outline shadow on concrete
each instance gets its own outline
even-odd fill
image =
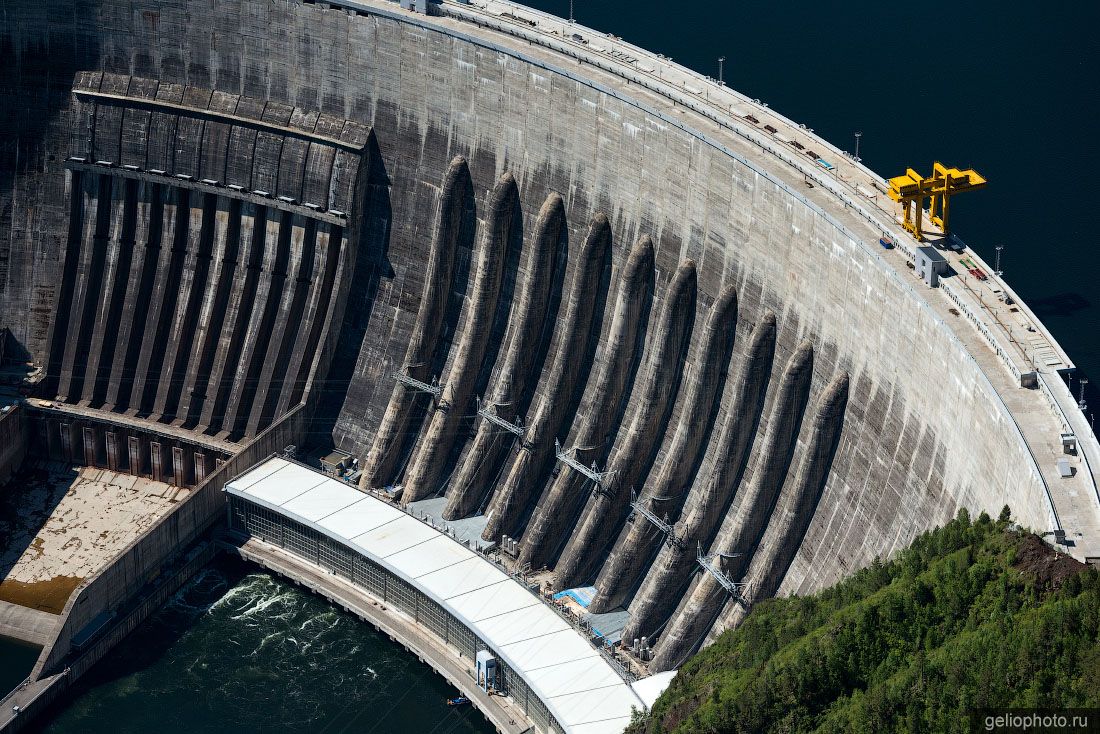
[[[486,395],[492,388],[489,382],[496,367],[508,328],[511,314],[511,308],[515,301],[520,259],[524,246],[524,217],[522,203],[517,193],[513,207],[508,239],[505,251],[505,260],[502,272],[500,289],[493,321],[489,335],[488,345],[476,378],[474,395]]]
[[[442,380],[442,375],[452,348],[466,299],[466,295],[472,284],[471,264],[473,260],[478,231],[477,206],[472,179],[468,167],[461,181],[463,206],[460,226],[456,239],[451,291],[443,316],[443,322],[436,345],[430,374]],[[418,444],[421,433],[427,429],[429,415],[434,407],[434,400],[430,395],[422,394],[417,397],[410,413],[406,431],[395,448],[398,458],[394,481],[398,481]]]
[[[48,190],[55,196],[63,196],[64,174],[56,157],[68,151],[49,151],[47,138],[63,106],[68,103],[73,78],[78,70],[97,67],[100,51],[97,34],[82,33],[79,43],[73,43],[69,23],[95,16],[96,11],[87,0],[75,0],[67,4],[56,22],[41,24],[28,19],[40,19],[40,2],[33,0],[8,0],[4,4],[5,19],[0,25],[0,97],[4,100],[0,107],[0,231],[11,232],[13,222],[28,215],[16,207],[17,196],[14,190],[18,176],[23,186],[33,188],[44,185],[42,170],[50,170],[45,176],[59,176],[61,181],[51,181]],[[0,300],[0,325],[13,327],[6,345],[6,359],[25,363],[34,359],[28,337],[37,326],[31,314],[17,307],[38,307],[35,282],[26,282],[29,271],[18,270],[9,273],[8,299]],[[11,259],[13,263],[31,260],[17,239]],[[60,257],[60,244],[56,241],[49,246],[58,248],[51,256]],[[64,222],[51,222],[59,231],[64,232]],[[45,334],[40,334],[41,345],[45,345]],[[6,314],[5,304],[13,308]]]
[[[37,537],[78,476],[78,469],[71,465],[37,460],[28,458],[0,492],[0,599],[16,604],[56,614],[60,612],[79,579],[60,577],[35,583],[19,582],[7,579],[17,563],[28,551],[34,552]]]
[[[597,286],[597,296],[592,306],[593,316],[581,360],[582,373],[595,363],[595,358],[606,316],[608,294],[610,289],[612,272],[612,254],[614,247],[614,233],[608,233],[610,240],[604,251],[603,259],[599,266],[600,280]],[[525,530],[554,471],[557,467],[557,461],[550,461],[546,465],[534,468],[538,473],[528,477],[535,489],[516,521],[515,537],[520,537]],[[581,378],[565,392],[566,405],[561,414],[566,417],[561,421],[558,433],[554,438],[565,443],[572,428],[588,382],[587,378]],[[578,268],[573,277],[582,277]]]
[[[311,430],[310,445],[326,449],[334,447],[332,432],[346,400],[348,388],[353,377],[363,339],[367,331],[381,279],[394,277],[394,271],[389,259],[391,224],[393,211],[390,193],[392,182],[375,136],[370,134],[366,150],[369,158],[368,180],[358,242],[354,245],[357,249],[357,256],[335,350],[327,375],[318,381],[320,392]]]
[[[477,432],[479,423],[477,414],[476,397],[487,397],[495,388],[489,383],[496,368],[504,363],[501,353],[509,324],[515,299],[520,260],[524,245],[524,220],[523,205],[516,191],[505,254],[505,260],[501,276],[501,283],[493,321],[488,337],[488,342],[475,381],[473,396],[464,413],[456,430],[458,436],[472,439]],[[445,460],[442,475],[448,478],[431,496],[437,496],[445,493],[450,478],[469,442],[463,440],[456,440],[452,445],[450,453]],[[491,236],[490,223],[486,222],[485,237]]]
[[[536,349],[536,354],[531,367],[530,375],[521,398],[521,415],[525,415],[534,400],[540,376],[546,363],[560,312],[570,247],[569,231],[567,220],[563,218],[556,248],[551,276],[552,280],[547,308]]]
[[[12,638],[0,636],[0,660],[4,660],[4,665],[0,667],[0,697],[5,696],[22,683],[32,671],[42,648],[37,645]]]

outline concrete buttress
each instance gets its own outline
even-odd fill
[[[505,252],[518,196],[515,181],[511,174],[504,173],[491,193],[487,216],[488,225],[482,237],[473,289],[466,307],[470,309],[450,372],[445,376],[443,393],[406,475],[401,499],[404,504],[437,494],[446,484],[444,472],[457,435],[456,431],[459,420],[470,407],[475,381],[488,345],[489,332],[497,310]]]
[[[650,341],[652,348],[646,354],[646,372],[636,384],[630,400],[636,404],[630,424],[610,463],[604,485],[589,497],[584,513],[555,567],[553,585],[556,591],[586,581],[601,564],[608,546],[626,515],[631,490],[649,470],[667,426],[680,381],[692,329],[697,291],[697,275],[695,262],[689,259],[681,263],[667,288],[660,316]]]
[[[649,235],[643,235],[633,247],[619,280],[619,288],[607,347],[603,353],[595,388],[597,399],[595,407],[588,411],[577,435],[577,457],[587,465],[595,461],[599,466],[605,461],[614,433],[622,419],[625,396],[629,394],[641,355],[653,288],[653,243]],[[584,504],[583,486],[588,480],[571,470],[559,470],[551,486],[544,494],[522,538],[519,563],[537,569],[553,563],[562,544],[564,531],[574,523]]]
[[[725,515],[743,476],[749,455],[749,449],[757,432],[763,410],[775,351],[776,323],[774,314],[769,311],[753,329],[750,346],[738,376],[738,392],[723,424],[718,441],[716,463],[705,481],[696,480],[689,494],[682,513],[672,530],[677,542],[664,544],[629,606],[630,616],[622,637],[630,640],[644,636],[652,637],[676,606],[690,582],[696,563],[696,547],[709,547],[713,534]]]
[[[599,285],[602,281],[611,247],[610,224],[605,214],[597,213],[592,220],[578,255],[576,267],[568,291],[565,315],[559,323],[562,333],[560,345],[544,377],[545,390],[526,432],[520,449],[516,454],[502,484],[496,488],[487,513],[488,521],[482,535],[485,540],[496,539],[502,534],[514,532],[546,470],[549,460],[553,457],[554,441],[560,434],[569,409],[583,384],[580,378],[584,358],[596,333],[600,315],[594,306],[599,300]]]
[[[564,223],[564,209],[562,197],[555,192],[548,196],[539,212],[532,245],[524,261],[525,278],[513,305],[504,347],[504,363],[485,405],[498,416],[509,422],[525,418],[531,383],[538,379],[534,363],[538,353],[538,343],[543,333],[553,282],[553,272]],[[467,516],[480,506],[516,437],[487,420],[481,420],[476,437],[455,474],[447,493],[448,500],[443,515],[445,519],[452,520]]]
[[[789,360],[780,379],[761,453],[761,462],[746,491],[738,496],[726,517],[710,550],[724,557],[724,569],[731,578],[739,578],[759,541],[787,475],[808,397],[813,369],[813,349],[810,343],[803,341]],[[697,649],[722,607],[727,592],[711,574],[701,573],[658,641],[651,664],[653,671],[675,669]]]
[[[429,374],[452,281],[456,243],[469,180],[468,164],[464,158],[456,157],[451,161],[444,178],[438,202],[427,271],[416,321],[400,368],[410,377],[430,383],[434,376]],[[395,383],[390,400],[363,468],[359,486],[366,488],[383,485],[392,481],[399,447],[404,442],[415,400],[427,398],[399,383]]]
[[[843,372],[832,381],[818,400],[807,448],[794,481],[785,487],[765,533],[742,579],[748,586],[743,596],[750,602],[774,596],[803,540],[807,529],[814,516],[840,441],[849,389],[849,375]],[[729,599],[704,642],[706,647],[725,631],[739,625],[747,611],[737,599]]]
[[[685,380],[686,388],[682,393],[683,408],[668,453],[655,478],[640,492],[638,500],[657,516],[670,523],[678,519],[684,498],[693,482],[716,419],[719,401],[727,375],[737,320],[736,287],[727,285],[713,306],[702,335],[697,358]],[[643,516],[635,514],[615,544],[595,583],[597,592],[588,609],[594,613],[609,611],[625,602],[665,536]]]

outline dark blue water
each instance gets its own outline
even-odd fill
[[[11,638],[0,636],[0,699],[23,681],[32,670],[42,648]]]
[[[445,698],[456,695],[455,689],[400,647],[353,616],[336,609],[323,600],[267,574],[254,572],[242,564],[224,561],[200,573],[169,604],[119,646],[81,682],[78,696],[43,730],[49,734],[147,734],[151,732],[293,734],[489,734],[494,731],[473,707],[448,708]]]
[[[1008,281],[1045,322],[1079,367],[1100,381],[1100,295],[1095,284],[1100,268],[1095,209],[1100,192],[1099,95],[1096,90],[1100,73],[1100,2],[1062,3],[977,0],[913,4],[896,2],[659,2],[655,0],[575,0],[577,22],[620,36],[707,75],[717,76],[717,57],[725,55],[725,82],[792,119],[805,124],[842,149],[854,150],[854,131],[863,131],[859,156],[884,178],[902,174],[908,166],[929,174],[933,161],[975,168],[990,180],[987,189],[957,197],[952,204],[952,228],[993,265],[996,244],[1004,244],[1002,266]],[[531,0],[525,4],[563,16],[569,15],[569,0]],[[1100,393],[1090,401],[1100,410]]]

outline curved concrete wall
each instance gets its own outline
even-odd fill
[[[807,411],[843,373],[850,378],[842,431],[826,465],[814,467],[825,481],[808,523],[794,523],[803,539],[778,592],[816,590],[951,517],[959,506],[995,512],[1008,503],[1022,523],[1048,530],[1051,514],[1041,475],[1001,397],[952,330],[969,327],[944,324],[907,279],[868,247],[881,233],[795,170],[700,115],[605,70],[471,23],[408,13],[387,2],[362,2],[358,13],[319,4],[180,0],[139,10],[126,0],[16,0],[0,33],[0,63],[10,70],[4,91],[35,123],[7,114],[2,131],[14,135],[20,155],[5,154],[0,172],[1,323],[39,361],[47,354],[50,311],[62,272],[57,262],[70,217],[62,162],[71,153],[70,132],[80,124],[70,90],[77,71],[104,71],[225,93],[356,122],[372,131],[371,171],[364,187],[355,273],[344,272],[347,302],[320,408],[338,446],[366,458],[385,423],[385,449],[370,456],[374,485],[401,483],[407,470],[419,477],[416,493],[433,494],[467,463],[479,419],[471,407],[473,396],[507,394],[495,381],[511,362],[505,343],[508,307],[527,277],[552,277],[545,321],[526,377],[531,417],[546,419],[515,442],[509,458],[492,451],[500,470],[466,503],[451,497],[452,507],[514,507],[490,518],[490,531],[520,536],[541,497],[568,468],[553,457],[554,438],[584,463],[629,467],[639,495],[660,478],[665,462],[689,453],[696,465],[673,491],[688,503],[668,511],[668,522],[691,516],[710,493],[690,490],[729,470],[723,451],[747,444],[748,461],[716,505],[736,514],[739,495],[762,483],[792,483],[814,440]],[[700,365],[708,316],[728,288],[736,290],[736,327],[727,373],[705,431],[677,431],[697,404],[695,382],[713,372]],[[643,237],[652,237],[652,297],[637,300],[642,353],[624,355],[614,315],[631,248]],[[687,347],[663,370],[648,366],[664,343],[662,312],[678,267],[694,262],[690,314],[680,314]],[[564,199],[565,218],[557,266],[530,269],[520,251],[535,246],[539,209],[555,191]],[[783,372],[803,342],[813,349],[806,396],[783,404]],[[444,401],[405,400],[391,373],[406,368],[444,385]],[[729,413],[763,394],[764,406],[750,435],[734,437],[726,425]],[[598,535],[604,546],[622,532],[627,487],[619,487]],[[753,333],[775,319],[774,355],[763,375]],[[604,559],[582,550],[570,582],[593,581]],[[763,454],[769,435],[791,435],[788,455],[766,465]],[[620,408],[600,399],[608,369],[628,391]],[[440,318],[436,350],[408,346],[430,329],[419,315]],[[454,194],[454,158],[464,158],[473,198]],[[524,552],[553,566],[560,552],[540,529],[539,548]],[[693,523],[693,541],[708,547],[722,522]],[[659,380],[660,411],[647,404],[648,379]],[[513,206],[500,204],[502,175],[518,194]],[[448,287],[441,295],[424,278],[444,269]],[[519,499],[501,496],[508,486],[523,487]],[[446,417],[456,391],[463,409]],[[622,375],[604,362],[623,359]],[[594,409],[616,416],[608,426]],[[639,577],[642,588],[665,588]],[[485,260],[491,246],[501,262]],[[632,424],[648,435],[628,436]]]

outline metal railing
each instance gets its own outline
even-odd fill
[[[595,483],[598,491],[603,488],[604,478],[610,475],[612,472],[604,471],[600,471],[594,461],[591,467],[586,467],[578,461],[575,457],[570,455],[571,452],[575,453],[576,449],[563,450],[559,440],[555,439],[555,455],[557,459]]]
[[[436,398],[439,399],[444,388],[436,382],[429,384],[410,376],[399,370],[394,370],[390,375],[398,382],[408,388],[431,394]]]

